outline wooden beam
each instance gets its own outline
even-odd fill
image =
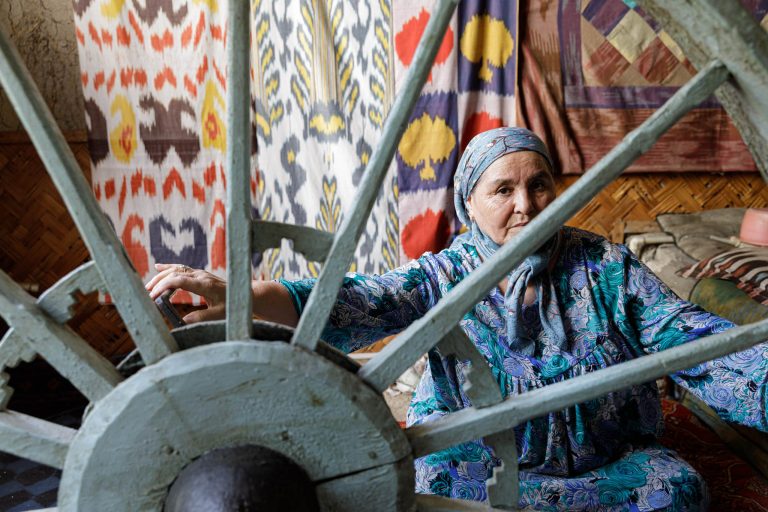
[[[16,412],[12,411],[1,411],[0,416],[0,450],[31,460],[57,468],[63,468],[69,446],[77,431],[73,429]]]

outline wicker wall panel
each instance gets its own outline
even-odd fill
[[[569,221],[570,225],[592,231],[619,242],[623,240],[624,222],[654,220],[658,214],[689,212],[729,207],[768,207],[768,187],[758,173],[731,173],[724,175],[705,173],[679,173],[655,174],[629,174],[619,177]],[[560,193],[576,181],[579,177],[568,176],[557,179],[557,188]]]
[[[18,282],[45,290],[67,273],[90,258],[74,225],[34,148],[23,133],[0,132],[0,263],[0,267]],[[733,206],[768,206],[768,188],[757,173],[720,175],[687,173],[683,174],[634,174],[623,176],[609,186],[572,219],[568,224],[595,232],[619,241],[622,237],[624,222],[631,220],[653,220],[659,213],[699,211],[706,208],[719,208]],[[70,325],[101,352],[109,357],[126,353],[133,345],[113,307],[98,305],[95,296],[83,298]],[[86,176],[90,175],[88,149],[84,134],[73,134],[67,138]],[[570,176],[558,178],[558,190],[562,191],[579,178]]]
[[[0,268],[36,296],[51,286],[64,275],[90,259],[80,236],[35,149],[24,134],[13,132],[0,132],[0,241]],[[121,320],[113,307],[99,305],[96,296],[92,294],[78,302],[75,316],[70,322],[71,327],[108,358],[131,351],[132,342],[126,333]],[[87,178],[91,178],[87,143],[84,134],[71,134],[66,138]]]

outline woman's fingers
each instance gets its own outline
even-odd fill
[[[159,281],[171,273],[182,267],[181,265],[175,264],[155,264],[155,269],[159,271],[145,286],[147,290],[151,290]]]
[[[188,324],[191,324],[204,321],[220,320],[225,318],[225,307],[221,306],[216,306],[194,311],[184,316],[183,321]]]
[[[208,308],[192,312],[182,319],[187,323],[194,323],[202,321],[222,319],[226,317],[224,304],[226,291],[226,282],[218,277],[203,270],[197,270],[178,264],[156,264],[155,268],[160,272],[145,285],[151,298],[155,299],[168,289],[180,289],[203,297],[208,305]]]
[[[180,289],[205,297],[207,302],[214,302],[218,297],[216,290],[211,285],[210,281],[201,279],[194,274],[181,274],[173,272],[166,275],[149,290],[151,298],[155,299],[168,289]]]

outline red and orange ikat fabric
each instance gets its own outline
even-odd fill
[[[92,167],[92,186],[98,202],[106,213],[140,276],[146,280],[154,271],[152,264],[156,262],[178,262],[219,273],[225,269],[225,150],[227,145],[225,98],[226,94],[225,61],[226,14],[216,0],[182,2],[161,0],[143,2],[120,0],[75,0],[74,7]],[[258,178],[254,168],[251,184],[252,198],[256,196]],[[191,297],[181,296],[181,300],[192,301]]]
[[[396,154],[398,169],[400,234],[402,262],[416,258],[426,251],[438,252],[445,246],[458,227],[453,210],[453,175],[464,147],[474,135],[489,128],[516,124],[515,88],[516,76],[517,2],[505,0],[466,0],[460,3],[438,53],[430,76],[418,100]],[[396,90],[401,83],[434,4],[434,0],[420,0],[408,2],[395,2],[394,18],[395,28],[394,33]]]
[[[380,273],[425,252],[443,249],[458,228],[452,206],[452,177],[464,147],[475,133],[502,125],[525,125],[541,134],[554,153],[561,173],[582,173],[653,112],[696,72],[670,36],[631,0],[463,0],[458,7],[409,122],[360,243],[352,269]],[[93,168],[93,189],[140,275],[147,279],[155,262],[178,262],[224,274],[224,169],[227,135],[225,124],[225,63],[226,3],[221,0],[73,0]],[[336,232],[349,209],[363,171],[380,138],[385,117],[403,82],[436,0],[252,0],[252,66],[253,166],[251,184],[254,216]],[[641,171],[710,171],[755,170],[753,161],[728,117],[713,99],[683,118],[632,170]],[[254,257],[255,272],[265,278],[317,276],[320,267],[295,254],[286,241],[281,248]],[[767,27],[768,0],[740,0]]]

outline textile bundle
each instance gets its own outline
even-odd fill
[[[454,15],[364,231],[352,267],[366,273],[386,271],[428,250],[442,250],[459,227],[452,207],[452,177],[463,148],[475,133],[503,125],[526,125],[545,138],[562,173],[583,173],[696,72],[670,36],[630,0],[463,0]],[[227,143],[225,58],[226,3],[221,0],[73,0],[93,170],[93,190],[142,278],[148,279],[154,262],[177,262],[223,275],[225,268],[225,152]],[[380,140],[384,120],[402,85],[435,0],[252,0],[252,80],[253,156],[251,192],[255,217],[337,231],[353,200],[367,162]],[[713,99],[686,117],[634,166],[633,170],[754,170],[754,163],[726,115]],[[254,272],[264,278],[317,276],[321,268],[292,251],[287,241],[281,248],[254,256]],[[767,26],[768,0],[743,0],[743,4]]]
[[[578,174],[586,171],[630,132],[645,120],[695,74],[696,70],[683,51],[665,30],[632,0],[532,0],[522,3],[521,24],[525,26],[520,39],[519,122],[543,136],[558,158],[562,173]],[[714,98],[710,98],[683,118],[631,167],[630,171],[753,171],[757,168],[738,132]],[[764,0],[741,0],[742,4],[764,27],[768,28],[768,3]]]

